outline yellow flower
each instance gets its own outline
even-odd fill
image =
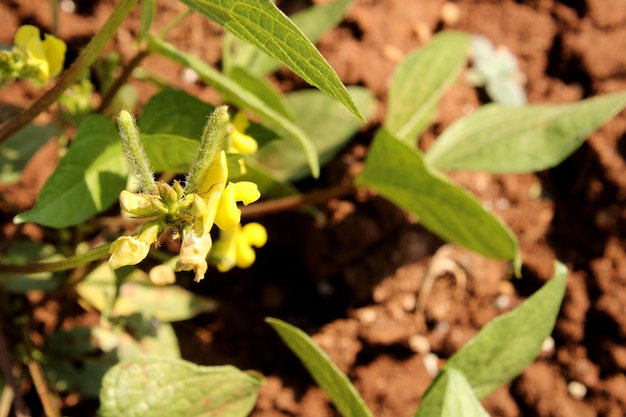
[[[26,58],[26,67],[34,74],[27,76],[35,86],[42,86],[46,84],[49,78],[57,75],[62,71],[65,54],[67,48],[65,42],[49,34],[45,34],[43,42],[40,38],[40,32],[37,27],[30,25],[22,25],[16,33],[14,41],[16,50],[22,53]]]
[[[108,262],[111,269],[115,269],[129,265],[135,265],[142,261],[147,256],[151,246],[158,238],[160,227],[157,223],[148,223],[139,234],[137,237],[131,236],[122,236],[112,243],[109,252],[111,255]]]
[[[217,269],[221,272],[226,272],[236,266],[240,268],[248,268],[254,263],[256,256],[253,247],[261,248],[267,241],[267,233],[265,228],[258,223],[249,223],[244,226],[238,225],[230,231],[222,231],[218,240],[215,244],[211,256],[212,260],[216,263]]]
[[[249,127],[249,121],[243,113],[239,112],[234,116],[232,123],[233,129],[231,135],[231,139],[229,149],[230,152],[236,152],[248,155],[255,153],[258,149],[258,145],[255,139],[250,136],[245,134],[245,130]]]
[[[222,150],[210,168],[197,194],[207,202],[211,195],[219,194],[219,199],[212,218],[207,219],[211,226],[213,222],[222,230],[229,230],[239,224],[241,217],[241,211],[237,206],[237,202],[241,202],[245,205],[252,203],[260,198],[260,193],[256,184],[246,181],[235,183],[227,183],[228,171],[226,156]]]

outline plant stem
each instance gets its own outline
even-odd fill
[[[247,217],[258,217],[279,212],[296,209],[305,205],[322,203],[330,199],[351,194],[356,190],[353,184],[348,185],[341,185],[319,191],[315,191],[305,194],[300,194],[256,203],[245,207],[241,207],[242,216]]]
[[[34,346],[29,336],[27,326],[22,327],[23,342],[26,348],[26,364],[29,370],[30,375],[43,407],[45,416],[48,417],[61,417],[60,407],[59,409],[60,401],[57,394],[49,389],[48,384],[45,378],[41,365],[33,356]]]
[[[118,28],[126,18],[138,0],[121,0],[116,8],[109,18],[88,44],[76,60],[63,74],[53,88],[48,91],[31,106],[0,128],[0,144],[29,123],[40,113],[45,110],[60,97],[60,96],[70,85],[74,83],[85,70],[92,65],[108,42],[114,35]]]
[[[149,55],[149,51],[145,50],[140,50],[131,60],[125,67],[121,75],[120,75],[106,92],[97,110],[98,113],[102,113],[110,104],[112,100],[121,87],[125,84],[135,68],[140,64],[143,59]]]
[[[50,272],[65,270],[74,268],[98,259],[108,254],[109,248],[111,244],[110,243],[95,248],[81,255],[70,257],[62,261],[48,262],[41,262],[23,265],[18,265],[0,264],[0,272],[9,273],[27,273]]]
[[[21,398],[19,387],[14,377],[10,359],[10,354],[2,326],[0,322],[0,366],[4,374],[7,384],[4,388],[9,387],[13,393],[13,401],[16,417],[29,417],[30,413],[27,408],[22,397]]]

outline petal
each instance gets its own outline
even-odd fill
[[[222,231],[219,238],[215,244],[211,252],[211,258],[220,272],[227,272],[235,266],[237,262],[237,242],[240,231],[239,226],[232,229],[234,230],[226,231]]]
[[[64,58],[65,60],[65,54],[67,47],[64,41],[52,35],[46,34],[42,43],[45,56],[49,66],[49,76],[55,76],[59,74],[63,68]]]
[[[132,236],[123,236],[114,241],[109,250],[111,256],[108,262],[111,269],[116,269],[123,266],[139,264],[147,255],[150,248],[150,244],[143,242]]]
[[[24,25],[17,29],[14,39],[14,43],[17,48],[23,52],[27,53],[29,41],[32,39],[36,39],[40,42],[40,32],[38,28],[34,26],[30,25]]]
[[[234,183],[230,183],[226,188],[221,196],[215,217],[215,223],[221,230],[230,230],[240,223],[241,216],[241,212],[236,203],[236,188]]]
[[[250,267],[254,262],[256,258],[256,255],[254,251],[243,236],[237,242],[237,267],[244,269]]]
[[[198,282],[203,279],[208,267],[206,260],[206,258],[212,246],[212,241],[210,235],[197,236],[192,230],[191,232],[184,233],[180,252],[180,256],[176,264],[176,271],[188,271],[193,270],[195,273],[195,281]]]
[[[254,138],[236,129],[234,129],[231,135],[231,144],[235,151],[247,155],[254,154],[258,149],[258,144]]]
[[[247,181],[242,181],[234,184],[235,192],[235,200],[243,202],[244,205],[247,205],[259,199],[260,195],[257,184]]]
[[[254,223],[249,223],[243,226],[242,230],[245,237],[249,245],[259,248],[265,245],[267,242],[268,237],[266,229],[261,224],[252,222]]]
[[[166,264],[162,264],[154,267],[149,271],[149,278],[152,284],[159,286],[167,285],[175,283],[176,277],[174,271],[170,265]]]
[[[216,159],[209,168],[204,179],[198,188],[197,194],[204,198],[208,195],[213,187],[217,184],[225,186],[227,181],[228,173],[227,161],[225,152],[221,151]]]

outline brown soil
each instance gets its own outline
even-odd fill
[[[230,364],[263,372],[268,377],[252,416],[259,417],[338,415],[319,388],[315,387],[299,363],[262,320],[267,316],[279,317],[309,332],[347,374],[376,416],[411,416],[433,377],[433,361],[447,359],[493,317],[516,306],[551,276],[554,258],[563,261],[571,270],[565,299],[553,336],[554,346],[546,346],[539,359],[520,376],[483,401],[491,416],[613,416],[626,415],[626,248],[626,174],[626,117],[623,113],[605,125],[559,167],[535,174],[517,175],[458,173],[451,176],[489,205],[518,235],[524,262],[523,279],[507,281],[508,266],[444,244],[386,201],[365,194],[329,201],[320,207],[326,220],[323,224],[305,214],[294,212],[262,217],[271,237],[253,269],[225,274],[211,273],[199,286],[183,275],[181,284],[220,301],[220,310],[176,325],[184,357],[199,364]],[[382,120],[392,70],[406,54],[428,41],[433,31],[455,29],[486,35],[497,45],[506,45],[518,58],[528,81],[525,88],[532,103],[562,103],[626,88],[626,0],[545,0],[456,0],[458,19],[444,1],[356,0],[344,22],[320,41],[319,48],[347,84],[364,84],[381,100],[379,111],[352,144],[324,170],[320,180],[300,183],[304,189],[323,188],[346,179],[361,163],[372,134]],[[16,233],[8,221],[15,212],[31,206],[38,189],[54,164],[57,148],[50,146],[30,165],[18,186],[0,185],[5,235]],[[221,28],[194,14],[172,33],[170,41],[218,66]],[[79,2],[79,15],[61,15],[60,34],[76,52],[110,14],[112,1]],[[427,148],[441,131],[481,101],[475,91],[461,83],[447,92],[433,127],[419,144]],[[7,43],[20,23],[50,26],[50,11],[29,0],[12,0],[0,4],[1,41]],[[202,85],[184,85],[179,79],[179,67],[150,57],[144,65],[205,100],[215,100],[215,94]],[[413,312],[421,284],[428,269],[440,275],[427,299],[424,328]],[[2,91],[1,102],[25,106],[40,94],[22,82]],[[111,45],[129,59],[136,22],[130,22]],[[178,3],[160,2],[157,28],[183,8]],[[283,70],[274,79],[283,90],[304,87],[302,81]],[[64,408],[65,415],[87,415],[95,409],[94,401],[80,400],[77,406]],[[38,240],[46,236],[31,226],[20,231]],[[155,90],[138,83],[143,102]],[[42,303],[52,309],[78,309],[73,305]],[[579,396],[571,383],[582,383],[587,392]],[[450,258],[463,268],[445,269]],[[281,2],[296,8],[308,2]]]

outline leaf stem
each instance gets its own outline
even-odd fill
[[[242,216],[247,217],[258,217],[279,212],[296,209],[305,205],[318,204],[331,199],[351,194],[355,192],[355,187],[352,183],[347,185],[341,185],[318,191],[275,199],[264,201],[247,206],[241,207]]]
[[[29,273],[50,272],[65,270],[74,268],[98,259],[108,254],[110,245],[110,243],[95,248],[83,254],[71,257],[61,261],[49,262],[39,262],[31,264],[20,265],[0,264],[0,272],[9,273],[21,273],[25,274]]]
[[[87,45],[83,51],[70,67],[66,70],[55,85],[31,106],[0,128],[0,144],[26,125],[58,99],[65,90],[79,78],[83,71],[92,65],[106,45],[126,18],[138,0],[121,0],[115,10],[101,28]]]
[[[108,107],[118,91],[128,80],[133,71],[141,62],[145,58],[149,55],[149,51],[143,49],[138,52],[124,68],[122,74],[117,78],[104,95],[100,104],[97,110],[98,113],[101,113]]]

